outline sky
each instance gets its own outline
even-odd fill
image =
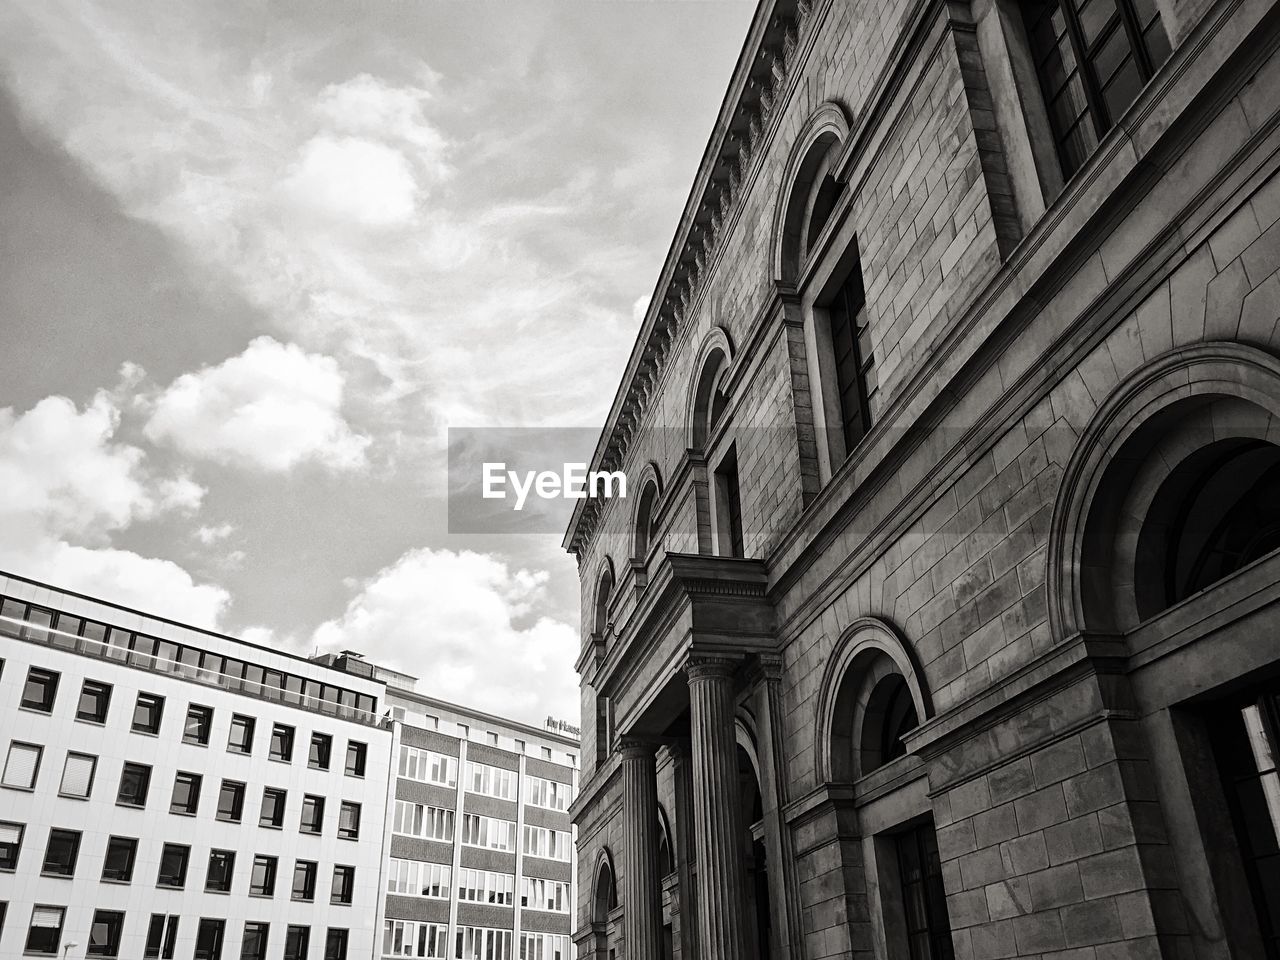
[[[0,569],[302,654],[347,648],[420,677],[419,691],[528,721],[577,717],[578,579],[557,533],[450,534],[446,517],[446,442],[449,428],[591,428],[603,424],[753,13],[751,0],[117,0],[0,0],[0,491]]]

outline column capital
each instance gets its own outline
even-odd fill
[[[692,654],[685,661],[684,668],[689,682],[729,678],[733,676],[740,662],[732,658]]]
[[[652,760],[656,755],[657,743],[651,740],[633,736],[621,736],[618,741],[618,749],[621,759],[625,762],[631,760]]]

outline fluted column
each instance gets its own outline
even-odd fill
[[[691,716],[695,830],[697,857],[697,919],[700,960],[748,960],[747,931],[751,929],[746,910],[745,890],[746,868],[743,849],[744,827],[742,821],[733,718],[733,661],[716,658],[691,658],[687,666]]]
[[[662,913],[658,855],[658,833],[659,825],[654,744],[625,737],[620,744],[624,818],[623,913],[627,960],[662,960]]]

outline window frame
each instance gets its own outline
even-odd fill
[[[356,867],[354,865],[344,864],[334,864],[331,880],[330,905],[351,906],[354,901]]]
[[[109,711],[114,685],[100,681],[86,678],[82,683],[74,719],[79,722],[97,725],[105,725],[109,715]],[[84,703],[86,695],[95,695],[95,705],[100,706],[100,715],[93,713],[86,714]]]
[[[291,763],[296,736],[296,727],[277,722],[272,727],[268,758],[276,762]],[[278,741],[282,746],[277,750]]]
[[[166,889],[185,889],[190,863],[191,845],[165,843],[162,848],[157,874],[156,887]],[[166,858],[176,854],[180,856],[180,869],[169,876],[177,882],[166,882]]]
[[[19,709],[42,714],[51,715],[56,705],[57,696],[62,673],[33,665],[29,667],[19,702]],[[33,702],[28,699],[33,680],[39,682],[42,699]]]
[[[237,851],[233,849],[217,848],[211,848],[206,866],[206,876],[203,890],[207,893],[231,893],[233,888],[235,865],[237,857]],[[224,875],[219,877],[216,883],[213,878],[214,874],[215,862],[219,865],[220,870]]]
[[[116,805],[134,809],[145,809],[149,797],[149,789],[153,768],[149,765],[139,763],[127,760],[122,766],[121,775],[117,791]],[[127,776],[131,773],[135,773],[142,772],[141,785],[141,801],[136,803],[123,799],[123,792]]]
[[[135,700],[134,710],[131,718],[130,731],[144,736],[159,736],[163,721],[165,706],[165,696],[144,691],[140,691]],[[138,712],[145,708],[150,713],[140,721]]]
[[[95,909],[90,926],[86,956],[118,957],[122,938],[125,916],[124,911]],[[100,922],[106,924],[107,942],[99,945],[94,942]]]
[[[0,849],[7,847],[13,848],[11,857],[6,856],[5,860],[0,862],[0,872],[11,873],[16,871],[20,857],[25,836],[26,824],[10,821],[0,821],[0,828],[13,828],[16,832],[17,836],[15,841],[11,842],[0,843]],[[12,861],[6,864],[5,861]]]
[[[34,791],[39,781],[39,776],[43,760],[44,745],[15,740],[11,740],[7,751],[4,769],[0,776],[0,785],[6,788],[28,792]],[[15,748],[21,749],[33,752],[35,757],[29,783],[25,785],[14,784],[9,782],[10,772],[10,766]]]
[[[65,828],[51,827],[48,835],[44,857],[39,876],[70,879],[74,878],[83,837],[82,831]],[[56,863],[51,869],[50,858],[53,854],[55,840],[69,845],[69,852],[65,858],[66,863],[60,866]]]
[[[181,816],[197,816],[203,784],[203,775],[179,770],[175,774],[169,810],[170,814]],[[187,795],[184,803],[180,803],[178,797],[180,787],[185,787]]]
[[[109,835],[104,855],[102,871],[99,882],[121,884],[128,884],[132,881],[137,862],[138,838],[127,837],[115,835]],[[113,875],[108,875],[111,865],[113,853],[113,848],[122,849],[127,852],[127,862],[122,869],[112,870]]]
[[[96,780],[96,771],[99,758],[95,755],[69,750],[64,760],[64,767],[58,790],[58,796],[62,798],[81,800],[87,800],[91,798],[94,784]],[[68,769],[73,759],[81,761],[85,760],[89,761],[89,770],[86,787],[83,794],[70,791],[67,786]]]
[[[247,790],[247,786],[244,782],[223,778],[220,783],[217,806],[215,812],[215,820],[228,823],[243,823],[244,802]],[[235,799],[232,811],[224,817],[223,800],[228,788],[232,788],[232,795]]]
[[[206,747],[210,744],[214,715],[214,708],[200,704],[189,704],[184,723],[182,742],[191,745]],[[197,724],[196,731],[192,734],[192,726],[193,718]]]
[[[331,768],[332,754],[333,739],[332,735],[317,731],[313,731],[309,742],[308,757],[308,769],[327,771]],[[316,753],[319,746],[320,752]]]
[[[228,735],[227,752],[238,755],[251,756],[256,732],[256,718],[242,714],[232,714]],[[242,735],[237,739],[238,732]]]

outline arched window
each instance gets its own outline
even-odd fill
[[[674,848],[667,818],[664,811],[659,806],[659,832],[658,853],[659,873],[660,877],[666,877],[675,870],[675,863]]]
[[[692,414],[692,445],[696,448],[704,448],[728,408],[728,398],[725,382],[728,370],[728,359],[723,349],[715,348],[709,353],[704,362],[696,384]]]
[[[602,924],[607,922],[610,912],[618,906],[616,887],[610,856],[606,849],[601,854],[596,874],[593,901],[592,919],[593,923]]]
[[[634,542],[634,557],[639,560],[645,560],[654,542],[656,527],[655,505],[658,494],[658,488],[655,480],[650,479],[645,482],[639,498],[635,517]]]
[[[881,682],[884,689],[881,695],[884,700],[879,733],[879,759],[881,765],[905,755],[907,751],[904,740],[905,734],[918,725],[918,718],[910,690],[901,675],[892,675]],[[876,695],[873,691],[873,700]]]
[[[594,605],[593,631],[599,638],[604,636],[608,624],[608,608],[614,585],[614,576],[611,564],[606,563],[598,579]]]
[[[801,139],[803,154],[795,164],[793,178],[785,199],[785,209],[781,225],[779,274],[783,282],[796,283],[813,253],[816,244],[834,211],[841,189],[833,174],[833,165],[848,127],[835,105],[828,105],[812,119],[813,129],[810,139]]]

